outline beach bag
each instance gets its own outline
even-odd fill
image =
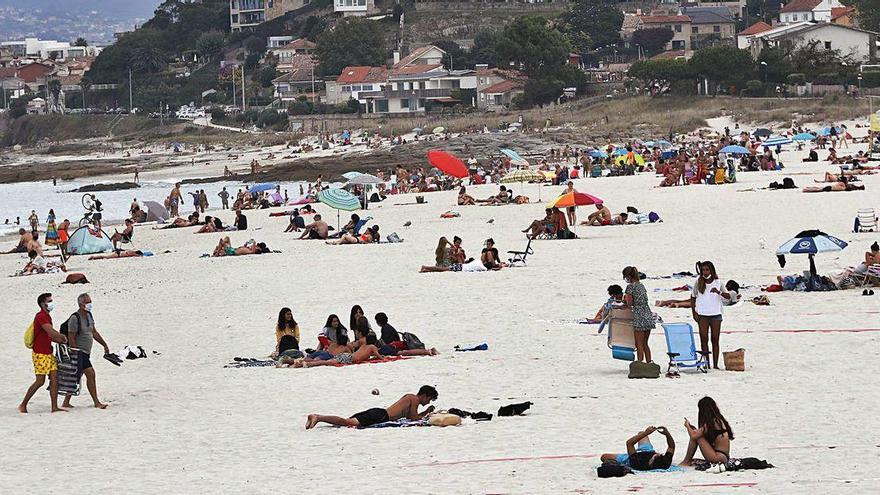
[[[387,236],[387,241],[390,243],[398,243],[402,242],[402,240],[396,232],[393,233]]]
[[[657,213],[652,211],[648,214],[648,218],[650,223],[655,223],[661,221],[660,217]]]
[[[597,474],[599,478],[603,478],[622,477],[632,473],[632,472],[627,466],[617,463],[606,462],[597,468]]]
[[[734,351],[722,352],[724,361],[725,369],[729,371],[745,371],[744,356],[745,349],[741,348]]]
[[[69,347],[65,344],[58,344],[56,347],[56,357],[58,368],[58,393],[61,395],[71,395],[75,396],[79,395],[80,387],[80,377],[78,373],[78,351],[71,351]]]
[[[34,326],[32,321],[27,328],[24,334],[24,344],[26,348],[31,349],[33,348],[35,339]]]
[[[406,345],[407,349],[425,349],[425,344],[415,335],[411,333],[405,332],[401,332],[400,335],[402,340]]]
[[[428,419],[428,424],[432,426],[439,426],[443,427],[448,426],[456,426],[460,425],[462,421],[460,416],[452,414],[440,413],[432,414]]]
[[[630,363],[628,378],[633,379],[640,379],[645,378],[654,379],[659,378],[661,370],[660,366],[655,363],[645,363],[637,361]]]

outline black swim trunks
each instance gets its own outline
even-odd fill
[[[357,420],[360,427],[366,427],[389,421],[389,417],[385,409],[377,408],[372,408],[358,413],[350,417]]]
[[[320,240],[324,239],[317,231],[313,230],[312,229],[309,233],[308,239],[313,240]]]

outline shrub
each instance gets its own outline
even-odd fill
[[[787,80],[788,84],[795,85],[802,85],[806,82],[806,78],[805,74],[801,73],[792,73],[787,76]]]
[[[213,107],[210,112],[212,120],[222,120],[226,118],[226,112],[223,108],[219,107]]]
[[[746,82],[746,87],[744,93],[749,96],[762,96],[764,93],[764,85],[762,81],[758,80],[750,80]]]

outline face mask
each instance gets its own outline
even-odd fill
[[[45,308],[47,312],[52,312],[54,308],[54,304],[53,302],[49,302],[47,303],[46,304],[46,308]]]
[[[87,303],[85,306],[86,311],[88,312],[92,312],[93,305],[91,304],[93,303]]]
[[[705,274],[707,275],[703,275],[703,278],[708,280],[709,279],[713,276],[710,274]]]

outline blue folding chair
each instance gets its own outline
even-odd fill
[[[669,363],[667,375],[679,375],[679,368],[695,368],[704,373],[708,373],[709,359],[709,352],[704,353],[696,350],[692,326],[688,323],[662,323],[666,340],[669,359]]]
[[[636,356],[635,342],[633,324],[633,317],[632,310],[628,308],[621,309],[612,309],[609,317],[608,330],[608,346],[612,351],[612,358],[627,361],[634,361]]]

